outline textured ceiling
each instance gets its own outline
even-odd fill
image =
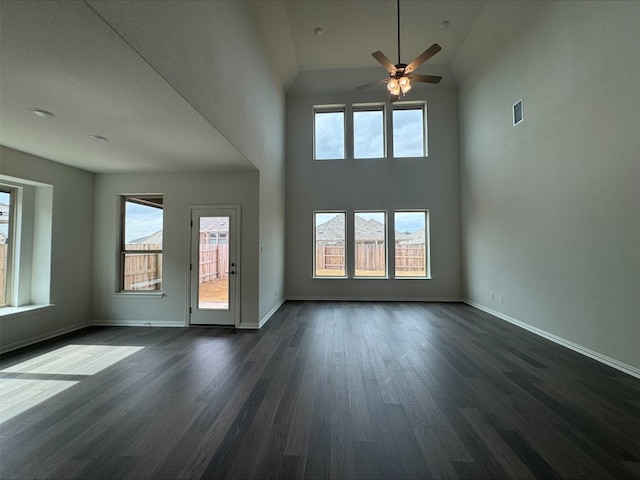
[[[1,0],[0,5],[0,144],[94,172],[194,171],[256,168],[201,114],[199,106],[188,102],[125,38],[100,12],[98,1]],[[358,82],[345,88],[382,78],[386,73],[371,56],[372,51],[381,50],[397,62],[396,2],[392,0],[298,0],[284,1],[260,0],[255,2],[256,24],[264,38],[265,52],[285,91],[290,90],[297,76],[308,85],[321,84],[328,90],[337,77],[319,71],[349,69]],[[485,6],[485,1],[443,1],[401,0],[402,60],[407,63],[433,43],[439,43],[444,49],[419,69],[419,73],[450,74],[451,60]],[[32,106],[55,112],[56,118],[48,120],[36,117],[27,111]],[[180,8],[206,7],[214,11],[219,0],[208,2],[180,2]],[[189,36],[193,31],[192,25],[176,24],[171,34]],[[118,140],[99,143],[88,138],[91,133]],[[145,22],[143,1],[140,16],[138,21]],[[445,19],[451,23],[447,30],[440,27]],[[323,28],[323,35],[313,34],[316,27]],[[153,34],[161,38],[165,34],[158,28]],[[447,82],[454,83],[453,75],[448,75]],[[119,8],[116,1],[109,8]],[[250,72],[251,64],[242,68]]]

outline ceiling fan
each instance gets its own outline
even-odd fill
[[[371,54],[389,73],[388,78],[383,79],[356,87],[356,90],[362,90],[377,85],[385,83],[390,94],[391,102],[395,102],[407,93],[411,88],[411,81],[417,82],[437,84],[442,78],[441,76],[414,74],[413,72],[421,65],[441,50],[441,48],[438,44],[434,44],[408,64],[401,63],[400,53],[400,0],[397,0],[397,28],[398,62],[395,66],[381,51],[377,51]]]

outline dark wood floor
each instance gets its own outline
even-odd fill
[[[576,478],[640,478],[640,381],[462,304],[311,302],[287,302],[260,332],[199,328],[91,328],[55,341],[3,356],[0,377],[14,394],[14,415],[0,426],[1,479],[65,478],[197,479],[256,478],[492,478]],[[29,408],[25,403],[40,383],[67,388]],[[55,357],[62,346],[69,358]]]

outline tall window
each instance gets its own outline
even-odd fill
[[[314,159],[318,160],[341,159],[345,159],[345,112],[344,107],[324,107],[314,109]]]
[[[407,104],[394,107],[392,118],[393,126],[393,157],[421,157],[426,156],[425,104]]]
[[[386,239],[387,235],[386,220],[386,212],[376,211],[369,211],[365,212],[354,212],[354,219],[355,261],[355,277],[387,277],[387,272]]]
[[[12,243],[11,235],[13,227],[13,213],[14,209],[13,190],[6,187],[0,187],[0,307],[8,305],[9,296],[11,257]]]
[[[314,277],[346,277],[346,257],[345,253],[346,233],[346,212],[314,212],[314,243],[315,247],[314,266]]]
[[[428,211],[396,211],[394,215],[395,231],[395,276],[406,278],[429,278],[428,250],[429,252],[428,237]]]
[[[385,157],[384,112],[384,108],[381,104],[380,106],[362,106],[354,107],[353,116],[353,124],[354,158],[358,159],[373,158],[381,158]]]
[[[139,291],[162,290],[162,255],[163,233],[163,195],[141,195],[139,196],[123,196],[122,208],[121,291]]]

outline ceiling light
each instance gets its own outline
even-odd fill
[[[54,118],[57,116],[53,113],[42,109],[36,108],[29,108],[28,110],[33,114],[41,118],[45,118],[50,119]]]
[[[400,90],[401,89],[403,94],[406,94],[412,87],[409,78],[405,77],[401,77],[399,81]]]
[[[105,137],[100,135],[92,134],[88,137],[97,142],[101,142],[103,143],[108,141],[108,138]]]
[[[400,95],[400,88],[399,83],[396,79],[392,79],[387,83],[387,87],[391,95]]]
[[[315,35],[317,35],[319,36],[323,34],[323,29],[320,27],[316,27],[313,31]]]

